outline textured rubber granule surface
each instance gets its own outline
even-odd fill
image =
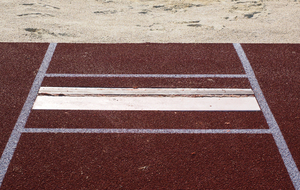
[[[232,44],[75,44],[58,44],[57,48],[49,68],[48,73],[68,73],[91,74],[101,73],[104,74],[243,74],[244,71]]]
[[[251,64],[267,101],[285,139],[298,168],[300,168],[300,108],[300,101],[299,97],[300,93],[300,46],[296,44],[252,44],[245,45],[242,45]]]
[[[249,112],[209,112],[187,111],[85,111],[63,110],[33,110],[26,125],[26,128],[120,128],[131,129],[129,128],[138,129],[268,129],[268,126],[261,111]]]
[[[226,134],[200,134],[195,135],[189,134],[176,135],[172,134],[23,134],[16,151],[3,184],[3,189],[54,189],[58,188],[69,189],[175,189],[234,189],[238,188],[249,189],[292,189],[293,187],[273,139],[271,135],[239,134],[232,135]]]
[[[48,44],[16,43],[0,43],[0,100],[0,153],[1,156],[4,149],[25,102],[35,77],[41,64],[48,46]]]

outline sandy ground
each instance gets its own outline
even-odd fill
[[[225,43],[229,42],[250,43],[300,43],[300,0],[282,0],[278,1],[252,0],[163,0],[150,1],[146,0],[2,0],[0,4],[1,42],[68,42],[79,43],[83,42],[102,43],[164,42],[205,43]]]

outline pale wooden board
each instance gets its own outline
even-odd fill
[[[133,97],[119,96],[109,97],[105,96],[95,97],[80,97],[58,96],[38,96],[34,104],[33,109],[38,110],[108,110],[145,110],[152,111],[150,110],[173,111],[244,111],[256,111],[260,110],[259,106],[255,98],[256,97],[185,97]]]
[[[41,87],[38,94],[43,94],[56,95],[60,94],[67,95],[108,95],[108,94],[112,95],[116,94],[123,95],[135,95],[133,94],[140,95],[225,95],[229,94],[236,95],[252,95],[253,91],[250,89],[229,89],[223,88],[225,89],[217,88],[135,88],[100,88],[68,87]]]

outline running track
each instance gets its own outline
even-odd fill
[[[296,44],[152,44],[51,44],[26,43],[0,43],[0,72],[1,84],[0,117],[1,121],[0,134],[0,151],[2,156],[0,166],[0,181],[1,189],[239,189],[300,189],[300,127],[299,95],[300,91],[300,46]],[[146,88],[252,88],[262,111],[249,112],[237,111],[228,112],[214,111],[206,112],[184,111],[85,111],[63,110],[31,110],[40,86],[73,87]]]

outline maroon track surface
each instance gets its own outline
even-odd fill
[[[300,93],[300,44],[289,44],[267,45],[255,44],[257,45],[242,45],[254,70],[263,92],[268,103],[284,136],[286,141],[299,169],[300,167],[300,101],[299,97]]]
[[[79,44],[75,46],[72,44],[61,44],[56,49],[57,53],[53,57],[52,62],[48,70],[48,73],[69,73],[92,74],[100,73],[111,74],[196,74],[215,74],[219,73],[224,74],[238,74],[245,73],[239,59],[232,45],[230,44],[108,44],[104,45],[94,44]]]
[[[271,134],[80,134],[28,133],[22,135],[3,182],[1,189],[293,189],[293,185]],[[47,73],[112,74],[239,74],[244,74],[242,65],[232,45],[233,44],[58,44]],[[57,111],[33,110],[26,124],[26,128],[117,128],[174,129],[268,129],[262,112],[156,112],[118,111]],[[300,168],[300,112],[299,108],[300,80],[300,46],[288,44],[241,44],[249,60],[268,103],[282,132],[298,168]],[[49,44],[0,43],[0,74],[1,84],[0,117],[1,121],[0,134],[0,152],[4,149],[26,99],[37,71]],[[41,86],[119,87],[179,87],[206,88],[210,87],[223,88],[249,88],[248,79],[221,79],[215,78],[195,79],[115,78],[58,78],[46,77]]]
[[[37,110],[33,110],[26,126],[30,128],[128,128],[151,129],[267,129],[268,125],[264,119],[262,112],[202,112],[186,111],[182,112],[178,111],[142,111],[144,112],[136,111],[75,111],[71,110],[61,111]]]
[[[43,82],[41,86],[48,86],[71,87],[95,87],[128,88],[159,88],[157,87],[164,88],[196,88],[250,88],[250,85],[248,79],[242,78],[237,79],[219,78],[196,79],[194,78],[183,79],[177,78],[172,79],[168,78],[112,78],[108,77],[98,78],[91,77],[91,78],[84,77],[64,78],[66,77],[50,78],[46,77]]]
[[[204,189],[235,189],[243,187],[249,189],[292,189],[292,185],[271,135],[207,135],[185,135],[107,134],[31,134],[23,135],[4,184],[3,189],[14,189],[56,189],[57,187],[65,189]]]
[[[12,131],[25,101],[27,97],[31,87],[36,74],[40,66],[45,54],[49,44],[38,44],[10,43],[0,43],[0,122],[0,150],[1,156],[4,149]]]

